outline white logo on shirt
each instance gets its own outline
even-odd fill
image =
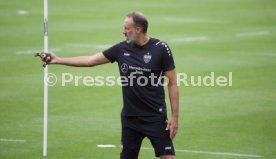
[[[128,70],[128,65],[125,63],[123,63],[120,68],[123,73],[126,73]]]
[[[170,146],[166,147],[165,146],[165,150],[171,150],[173,148]]]
[[[149,63],[152,57],[153,56],[149,54],[149,52],[145,55],[144,56],[144,61],[145,63]]]
[[[124,56],[130,56],[130,53],[124,53]]]

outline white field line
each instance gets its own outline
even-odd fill
[[[87,48],[102,49],[106,49],[112,46],[113,45],[107,44],[91,44],[77,43],[69,43],[65,45],[71,47],[83,48]]]
[[[187,150],[177,149],[174,151],[182,153],[186,153],[203,154],[213,155],[230,156],[240,157],[255,158],[260,158],[264,157],[264,156],[252,154],[244,154],[228,152],[213,152],[197,150]],[[97,147],[102,148],[116,148],[116,145],[111,145],[107,144],[109,145],[97,145]],[[145,147],[141,147],[141,149],[148,150],[153,150],[153,148]]]
[[[10,139],[0,138],[0,142],[28,142],[26,140],[14,139]]]
[[[235,51],[230,52],[233,54],[239,55],[254,56],[263,56],[272,57],[276,57],[276,53],[270,52],[272,53],[267,52],[261,53],[262,52],[257,53],[243,52]]]
[[[38,52],[41,52],[43,50],[19,50],[21,51],[16,51],[17,56],[18,55],[27,54],[34,54]],[[58,48],[54,48],[50,50],[56,52],[61,51],[62,50]]]
[[[20,15],[25,15],[29,14],[29,11],[25,10],[19,10],[16,12]]]
[[[162,19],[165,19],[163,20],[167,22],[182,23],[214,23],[218,24],[222,23],[221,24],[227,23],[229,22],[216,20],[211,19],[197,18],[184,18],[170,17],[166,17]]]
[[[197,37],[184,37],[171,39],[172,42],[177,42],[175,43],[180,42],[191,42],[200,41],[204,41],[208,40],[208,37],[206,36],[199,36]]]
[[[276,57],[276,53],[254,53],[254,55],[263,56],[265,56]]]
[[[117,145],[107,144],[100,144],[96,146],[99,148],[115,148],[116,146]]]
[[[263,157],[263,156],[252,154],[241,154],[237,153],[225,152],[211,152],[207,151],[195,150],[176,150],[178,149],[175,150],[176,152],[189,153],[202,154],[217,155],[229,156],[242,157],[255,158],[259,158]],[[153,148],[143,147],[141,149],[151,149]]]
[[[238,33],[237,32],[236,37],[241,37],[256,36],[262,36],[267,35],[271,32],[267,31],[259,31],[257,32],[248,32]]]

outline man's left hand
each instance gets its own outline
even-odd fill
[[[166,130],[170,130],[170,138],[173,140],[176,135],[178,127],[178,118],[176,117],[171,117],[171,118],[168,122],[166,129]]]

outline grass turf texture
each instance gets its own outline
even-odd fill
[[[114,44],[124,39],[122,33],[124,16],[130,11],[137,10],[144,12],[148,17],[150,25],[149,32],[150,36],[159,38],[169,43],[173,51],[178,72],[184,72],[190,75],[209,75],[211,71],[219,75],[225,75],[233,71],[233,87],[228,87],[180,87],[180,109],[179,132],[174,142],[176,149],[197,150],[216,152],[229,152],[259,155],[266,159],[272,159],[276,157],[275,147],[276,143],[276,115],[275,101],[276,56],[275,1],[269,0],[262,1],[258,0],[228,1],[223,0],[189,1],[176,0],[172,1],[119,1],[113,2],[104,0],[100,1],[83,0],[75,1],[49,1],[49,48],[57,50],[57,54],[61,56],[67,56],[90,55],[103,50],[109,45]],[[0,75],[0,139],[23,139],[27,142],[8,142],[0,141],[0,159],[19,159],[42,158],[43,102],[43,74],[42,63],[26,50],[43,50],[43,1],[20,1],[11,0],[0,2]],[[48,159],[68,159],[85,158],[102,159],[119,158],[120,146],[120,114],[122,102],[120,87],[94,87],[76,86],[70,85],[63,88],[60,83],[49,89]],[[61,66],[50,66],[49,72],[59,75],[64,71],[76,75],[118,75],[117,64],[108,64],[94,68],[72,68]],[[178,152],[176,156],[180,159],[214,159],[247,158],[230,156]],[[141,150],[140,159],[154,158],[152,150]],[[97,144],[115,144],[117,148],[102,149],[97,148]],[[18,10],[26,10],[30,14],[22,15],[18,14]],[[195,41],[187,39],[189,37],[205,37]],[[144,140],[143,147],[151,147],[149,141]]]

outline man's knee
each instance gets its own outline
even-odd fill
[[[160,156],[160,159],[176,159],[174,155],[162,155],[164,156]]]

